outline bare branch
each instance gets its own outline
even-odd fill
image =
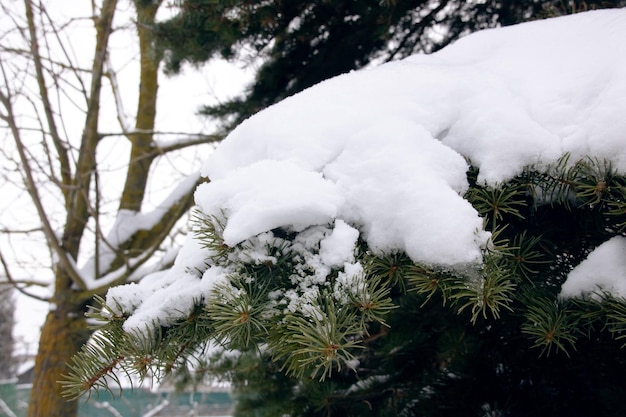
[[[97,32],[96,39],[96,48],[92,68],[92,80],[90,88],[86,119],[82,137],[73,185],[70,191],[67,220],[62,243],[75,258],[78,254],[80,243],[89,215],[88,191],[90,187],[91,178],[96,165],[96,149],[99,138],[97,132],[100,109],[100,97],[105,58],[107,53],[108,40],[112,30],[111,26],[117,3],[117,0],[104,0],[100,16],[96,23]]]
[[[60,36],[63,29],[63,24],[61,27],[53,31],[53,36],[57,39],[57,44],[68,63],[50,61],[55,65],[62,69],[70,70],[74,75],[76,80],[80,86],[79,90],[86,99],[87,95],[87,89],[81,76],[84,73],[89,73],[89,70],[85,69],[81,69],[72,63],[72,59]],[[46,18],[48,22],[52,27],[55,24],[45,9],[41,11]],[[65,24],[68,25],[76,19],[69,19],[71,20]],[[91,16],[88,20],[94,20]],[[60,89],[58,90],[62,91],[64,90]]]
[[[99,134],[100,138],[119,136],[124,136],[128,137],[137,134],[157,135],[162,136],[167,135],[180,136],[185,138],[175,140],[156,142],[152,145],[153,151],[148,156],[153,157],[199,145],[216,143],[221,141],[225,138],[226,134],[208,134],[181,132],[174,132],[150,130],[143,130],[135,129],[127,132],[105,132]]]
[[[22,286],[35,286],[46,287],[48,284],[40,283],[35,281],[17,280],[14,279],[10,270],[8,264],[5,259],[1,250],[0,251],[0,263],[2,264],[7,282],[11,286],[24,295],[37,300],[48,302],[49,300],[48,298],[39,296],[28,292],[23,289]]]
[[[117,79],[117,74],[113,68],[109,57],[107,57],[106,64],[107,69],[105,75],[109,80],[111,87],[116,106],[117,116],[118,121],[123,132],[124,136],[128,136],[128,132],[132,130],[131,125],[127,119],[126,113],[124,109],[123,102],[119,86]],[[100,133],[100,138],[104,137]]]
[[[31,0],[24,0],[30,38],[31,53],[36,72],[37,83],[39,88],[39,93],[48,125],[49,131],[57,152],[57,156],[61,167],[61,176],[63,183],[69,186],[71,182],[71,174],[69,162],[68,151],[65,146],[59,135],[46,84],[39,47],[38,38],[34,17],[32,4]],[[63,188],[66,200],[68,199],[67,188]]]
[[[45,230],[41,227],[36,227],[38,228],[24,229],[16,229],[0,228],[0,233],[5,234],[30,234],[36,232],[42,232]]]
[[[136,25],[139,40],[140,60],[140,74],[139,93],[135,121],[136,133],[129,136],[132,144],[129,164],[119,208],[139,212],[145,196],[147,182],[152,162],[156,155],[153,151],[153,135],[139,132],[150,131],[154,130],[157,106],[159,65],[162,56],[155,48],[154,34],[149,25],[154,22],[156,14],[161,2],[157,1],[154,2],[134,2],[137,14],[137,21]]]
[[[25,184],[30,195],[42,224],[45,236],[49,245],[54,251],[74,282],[80,287],[84,287],[84,283],[75,268],[74,263],[68,258],[68,254],[63,248],[57,238],[46,211],[43,206],[42,200],[37,187],[23,141],[22,142],[21,133],[17,125],[10,96],[0,91],[0,103],[4,106],[6,113],[2,118],[8,124],[16,146],[22,165],[22,170],[24,174]],[[0,62],[0,70],[4,78],[5,85],[8,85],[8,79],[1,61]]]
[[[204,135],[200,134],[189,134],[189,137],[181,140],[166,142],[157,143],[158,154],[164,154],[175,151],[198,145],[206,144],[215,143],[222,141],[225,137],[225,135],[221,134]]]
[[[144,229],[138,228],[131,234],[117,245],[108,243],[108,247],[116,256],[109,265],[102,265],[106,274],[99,282],[98,287],[83,292],[79,295],[87,299],[96,294],[101,294],[114,285],[118,285],[127,281],[129,277],[151,258],[168,236],[175,224],[191,207],[193,203],[193,191],[199,183],[206,181],[195,174],[188,178],[168,196],[158,210],[158,221],[153,221],[150,227]],[[154,216],[155,213],[149,213],[144,216]]]
[[[124,258],[124,265],[108,273],[97,280],[98,286],[81,292],[77,296],[85,300],[89,300],[95,295],[103,295],[110,288],[128,282],[130,276],[151,258],[158,249],[160,245],[158,245],[145,249],[137,258]]]

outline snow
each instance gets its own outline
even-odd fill
[[[589,296],[597,298],[602,293],[609,293],[616,297],[626,298],[626,245],[626,238],[622,236],[615,236],[602,244],[589,254],[587,258],[570,272],[567,280],[562,287],[561,297],[568,298],[582,296]]]
[[[153,326],[166,325],[177,319],[188,317],[195,305],[203,300],[203,294],[207,294],[215,285],[223,281],[226,275],[222,269],[218,267],[209,268],[199,277],[196,271],[205,269],[204,264],[204,256],[196,256],[203,251],[196,241],[189,240],[187,245],[182,249],[173,267],[169,270],[156,272],[145,278],[139,283],[131,283],[109,289],[106,299],[106,304],[110,309],[112,315],[117,316],[132,314],[124,324],[124,328],[129,331],[142,331]]]
[[[326,262],[329,267],[337,267],[342,266],[345,262],[350,263],[354,262],[354,250],[359,234],[358,230],[352,227],[340,219],[335,222],[334,230],[333,228],[331,235],[324,239],[320,243],[320,255]]]
[[[252,236],[287,224],[292,225],[294,229],[301,230],[312,224],[326,224],[337,215],[337,209],[343,200],[335,184],[324,179],[320,173],[305,171],[289,161],[260,161],[237,170],[230,176],[219,181],[203,184],[199,186],[195,194],[196,203],[204,213],[219,216],[223,210],[229,220],[224,232],[225,244],[233,246]],[[253,177],[256,185],[251,187],[250,181]]]
[[[354,287],[347,278],[359,267],[348,254],[354,247],[356,230],[375,253],[405,252],[413,261],[451,269],[479,265],[490,236],[483,228],[483,220],[463,196],[468,187],[466,174],[470,164],[479,168],[478,182],[495,186],[520,174],[526,168],[547,169],[568,152],[571,162],[588,155],[609,160],[621,175],[626,173],[624,134],[626,129],[626,9],[596,11],[471,34],[435,54],[422,55],[335,77],[260,112],[237,127],[206,161],[200,173],[212,180],[196,189],[195,201],[204,213],[225,218],[224,240],[230,247],[279,227],[299,233],[305,247],[307,236],[322,247],[305,262],[319,274],[310,279],[324,278],[324,270],[344,263],[337,287]],[[612,274],[600,274],[581,287],[576,283],[582,276],[591,279],[585,268],[571,275],[573,293],[600,285],[620,292],[626,264],[599,262],[614,270]],[[314,292],[311,286],[292,293],[287,291],[284,296],[302,304]],[[142,297],[142,308],[147,304],[157,307],[160,301]]]
[[[309,200],[294,195],[292,180],[265,181],[289,162],[297,171],[290,176],[311,175],[310,182],[299,184],[303,195],[336,207],[326,207],[326,215],[336,210],[338,217],[361,228],[371,248],[380,252],[392,250],[405,251],[413,260],[433,264],[453,265],[478,261],[488,236],[481,232],[482,220],[463,198],[468,160],[480,168],[480,181],[494,185],[514,177],[529,165],[543,169],[569,151],[573,160],[588,154],[613,160],[615,166],[624,172],[626,161],[622,148],[626,120],[617,110],[626,106],[626,81],[620,72],[626,65],[626,48],[623,43],[624,10],[600,11],[486,31],[471,35],[433,55],[419,55],[372,69],[339,76],[285,100],[242,123],[205,163],[201,173],[213,180],[195,194],[200,207],[206,207],[212,188],[234,187],[229,200],[237,199],[237,205],[210,203],[226,211],[228,235],[242,240],[280,225],[302,227],[300,220],[316,225],[326,220],[324,215],[316,219],[301,219],[297,213],[315,209]],[[272,196],[271,207],[258,195]]]

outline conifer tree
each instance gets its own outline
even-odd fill
[[[513,180],[494,188],[475,183],[476,169],[467,173],[472,186],[465,196],[483,216],[494,237],[491,248],[485,250],[482,270],[463,273],[416,264],[401,252],[375,257],[361,239],[355,240],[354,257],[364,268],[351,271],[349,266],[333,267],[324,281],[315,279],[321,238],[346,225],[310,228],[298,233],[277,229],[228,248],[222,238],[223,219],[196,214],[195,229],[200,239],[212,252],[210,264],[230,270],[227,281],[219,283],[188,317],[155,332],[130,334],[121,328],[129,311],[103,302],[95,316],[104,323],[99,336],[78,355],[65,382],[68,396],[93,388],[109,386],[103,377],[117,366],[129,373],[165,375],[174,369],[189,373],[189,363],[203,352],[209,339],[236,354],[219,354],[199,369],[231,380],[238,403],[236,416],[279,415],[303,416],[464,415],[471,409],[477,415],[621,415],[626,409],[622,399],[626,391],[622,378],[626,363],[622,348],[626,337],[626,301],[601,292],[589,298],[564,299],[557,296],[568,272],[604,240],[623,235],[626,222],[626,178],[616,174],[609,163],[589,158],[569,165],[566,158],[547,172],[528,171]],[[350,273],[358,280],[344,280]]]
[[[530,166],[510,181],[490,186],[478,181],[479,169],[473,166],[467,173],[469,189],[464,196],[482,217],[493,238],[483,251],[481,268],[455,269],[416,263],[403,252],[379,253],[371,249],[354,226],[339,221],[298,231],[278,227],[231,246],[225,244],[224,229],[228,217],[197,211],[193,224],[196,236],[209,253],[205,263],[188,272],[200,279],[216,270],[224,277],[199,296],[191,311],[181,313],[177,322],[159,322],[130,332],[125,326],[135,307],[111,298],[101,301],[91,316],[102,323],[95,338],[76,356],[64,381],[66,395],[75,396],[92,389],[108,388],[114,371],[165,377],[174,372],[181,382],[197,377],[199,371],[231,380],[237,400],[236,416],[368,416],[424,415],[443,416],[490,415],[533,416],[551,414],[559,416],[622,415],[626,409],[621,399],[626,390],[621,378],[626,368],[622,347],[626,322],[626,301],[601,291],[583,298],[561,298],[559,294],[569,272],[602,243],[623,235],[626,224],[626,178],[605,160],[588,157],[576,161],[566,154],[554,165],[540,169]],[[325,243],[334,233],[353,234],[351,249],[331,265],[319,262]],[[209,346],[220,345],[217,353]]]

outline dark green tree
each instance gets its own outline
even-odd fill
[[[176,370],[182,382],[195,378],[195,370],[232,380],[237,402],[236,416],[391,416],[404,415],[465,416],[469,415],[514,416],[554,415],[559,416],[612,416],[625,414],[623,376],[626,366],[622,347],[626,322],[626,301],[604,293],[581,299],[561,299],[558,294],[568,272],[604,241],[623,234],[626,223],[626,179],[605,162],[591,158],[570,162],[566,154],[560,163],[542,172],[530,167],[520,176],[494,188],[477,183],[477,169],[467,172],[470,188],[465,197],[485,219],[486,228],[494,234],[493,246],[485,251],[483,269],[466,273],[416,264],[401,252],[376,257],[362,240],[356,243],[355,256],[364,267],[361,284],[340,302],[332,289],[342,285],[342,268],[332,270],[326,283],[310,294],[294,283],[293,275],[313,273],[303,260],[321,249],[313,244],[302,251],[299,234],[279,229],[228,248],[221,237],[224,219],[197,213],[194,231],[212,254],[206,263],[230,270],[228,279],[203,297],[189,316],[170,326],[157,326],[153,333],[131,334],[121,328],[130,313],[121,306],[103,305],[93,316],[104,323],[94,339],[74,360],[71,371],[65,378],[66,394],[72,396],[90,389],[109,386],[105,376],[117,368],[145,377],[148,373],[165,376]],[[528,2],[507,17],[523,19],[563,10],[563,4]],[[300,297],[311,294],[307,309],[296,307],[275,312],[294,294]],[[219,354],[206,361],[208,340],[238,354]],[[259,247],[264,248],[263,262],[259,262]],[[498,24],[485,19],[485,25]],[[322,233],[324,229],[303,232]],[[270,54],[266,66],[273,62]]]
[[[177,368],[181,379],[190,378],[190,368],[231,380],[237,400],[236,416],[368,416],[424,415],[443,416],[488,415],[527,416],[548,415],[565,416],[612,416],[624,414],[626,357],[622,348],[626,327],[626,301],[601,292],[589,298],[563,299],[558,294],[569,271],[601,243],[614,236],[623,236],[626,223],[626,178],[616,173],[610,164],[590,158],[570,164],[566,155],[557,166],[542,172],[531,170],[496,188],[481,186],[474,181],[478,170],[468,171],[471,187],[465,196],[484,217],[494,236],[493,247],[485,251],[482,269],[466,272],[434,268],[415,263],[402,253],[373,256],[364,242],[356,241],[355,256],[364,267],[359,284],[347,289],[341,279],[348,271],[336,268],[323,283],[302,285],[293,276],[312,277],[315,273],[305,259],[321,250],[309,239],[323,228],[296,233],[278,229],[229,248],[221,238],[222,219],[196,214],[196,234],[212,252],[210,264],[230,269],[228,281],[216,286],[187,318],[149,334],[126,333],[121,328],[130,311],[105,305],[95,316],[105,322],[98,336],[75,360],[65,382],[67,395],[76,395],[86,389],[109,386],[104,377],[116,366],[143,377],[148,371],[162,376]],[[208,340],[238,354],[218,354],[201,364],[193,359],[204,355]],[[265,247],[264,262],[259,262],[258,248]],[[307,299],[305,304],[289,304],[293,299]],[[348,293],[347,299],[337,294],[338,288]]]

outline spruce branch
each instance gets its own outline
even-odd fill
[[[486,257],[481,276],[475,277],[459,277],[456,282],[451,288],[452,294],[450,298],[458,305],[457,312],[460,314],[468,308],[471,312],[471,322],[475,325],[480,315],[485,319],[489,318],[487,312],[492,315],[494,319],[499,319],[501,310],[505,309],[509,311],[513,311],[510,306],[516,286],[514,278],[509,271],[501,267],[498,256],[492,255]]]
[[[389,295],[391,290],[388,284],[383,281],[383,278],[375,276],[366,278],[362,277],[364,285],[359,285],[357,292],[350,294],[350,304],[357,309],[361,324],[359,328],[366,329],[368,324],[373,322],[377,322],[385,326],[389,326],[385,323],[384,316],[397,307],[393,302]]]
[[[109,386],[112,380],[121,389],[121,383],[115,372],[125,357],[118,348],[128,336],[119,325],[110,325],[93,334],[91,338],[72,359],[68,366],[69,370],[67,374],[62,376],[60,383],[62,387],[62,395],[70,399],[76,399],[85,394],[102,389],[113,394]]]
[[[510,270],[513,276],[520,276],[532,282],[531,278],[538,273],[536,266],[548,264],[549,262],[541,251],[537,249],[542,241],[542,236],[528,236],[526,230],[513,237],[510,248],[499,248],[506,262],[505,267]]]
[[[200,242],[203,247],[210,250],[212,254],[211,258],[218,264],[227,260],[229,254],[233,250],[224,241],[223,234],[226,223],[226,219],[225,215],[220,216],[212,215],[208,215],[196,208],[192,211],[191,218],[193,226],[192,231],[194,235]]]
[[[601,208],[605,205],[623,199],[623,194],[619,189],[625,185],[624,176],[619,176],[609,160],[587,157],[572,163],[570,161],[570,154],[566,154],[561,157],[556,165],[548,170],[544,175],[539,177],[536,185],[541,189],[546,200],[563,205],[564,207],[571,208],[571,202],[576,201],[579,207]]]
[[[495,229],[504,219],[505,214],[521,219],[525,217],[519,210],[528,206],[527,197],[527,185],[516,181],[511,182],[492,187],[488,186],[483,187],[477,186],[470,188],[465,197],[476,209],[480,215],[486,218],[490,224],[491,229]]]
[[[423,265],[415,264],[407,271],[406,278],[410,286],[409,290],[426,297],[424,301],[421,305],[422,308],[428,303],[435,294],[440,294],[442,301],[442,305],[445,306],[451,294],[451,286],[453,282],[453,276],[442,271],[436,271]]]
[[[372,254],[367,254],[363,262],[365,271],[369,275],[384,278],[390,285],[398,287],[402,292],[406,291],[405,282],[405,277],[414,264],[412,260],[405,254],[400,252],[390,253],[380,257]]]
[[[607,215],[611,220],[615,222],[617,232],[622,233],[626,228],[626,186],[620,186],[614,188],[614,192],[616,196],[614,200],[608,202],[606,211]]]
[[[248,277],[252,277],[265,285],[270,285],[273,289],[282,288],[290,285],[290,281],[289,277],[293,274],[296,263],[289,247],[289,241],[281,238],[274,238],[264,244],[264,256],[260,259],[255,259],[248,254],[256,252],[254,246],[247,242],[241,244],[241,257],[250,259],[250,261],[242,264],[240,273]]]
[[[607,316],[607,328],[616,340],[621,340],[626,339],[626,299],[622,298],[605,295],[604,301],[603,305],[608,309]],[[622,348],[626,347],[626,342],[623,343]]]
[[[576,172],[575,185],[575,193],[577,198],[581,201],[581,205],[591,207],[598,207],[609,201],[614,187],[619,185],[617,182],[618,177],[610,161],[588,157],[578,162],[578,168]]]
[[[288,315],[285,319],[284,332],[269,345],[275,353],[274,360],[284,361],[283,368],[288,375],[302,377],[306,372],[310,378],[315,378],[319,375],[320,382],[332,376],[333,371],[341,371],[342,367],[351,367],[351,362],[355,360],[352,350],[363,347],[360,342],[364,330],[354,316],[354,311],[344,308],[336,308],[335,304],[329,301],[330,297],[322,297],[326,300],[320,300],[318,314],[314,314],[309,317],[297,314]]]
[[[549,355],[552,349],[563,352],[569,357],[569,349],[575,349],[577,337],[576,335],[577,321],[576,317],[555,300],[543,297],[533,299],[525,315],[527,321],[522,326],[522,332],[530,336],[534,339],[533,347],[542,347],[542,354]]]
[[[187,318],[179,320],[168,327],[159,327],[159,343],[154,345],[152,353],[153,357],[159,358],[159,366],[158,373],[163,377],[167,376],[174,370],[185,366],[189,360],[195,360],[198,353],[202,353],[213,336],[214,332],[213,322],[208,318],[204,308],[203,297],[195,300],[193,309]]]
[[[536,176],[536,187],[541,191],[541,195],[544,200],[552,204],[558,204],[567,208],[571,208],[571,203],[575,198],[574,188],[576,183],[577,172],[580,168],[580,164],[570,164],[571,154],[565,153],[557,162],[554,166],[548,167],[544,173]]]
[[[248,280],[244,277],[236,276],[230,276],[230,282],[218,284],[214,289],[209,297],[205,310],[214,327],[214,337],[221,343],[235,349],[244,350],[249,348],[251,343],[259,341],[269,333],[264,323],[266,308],[268,301],[268,285],[256,280]]]

